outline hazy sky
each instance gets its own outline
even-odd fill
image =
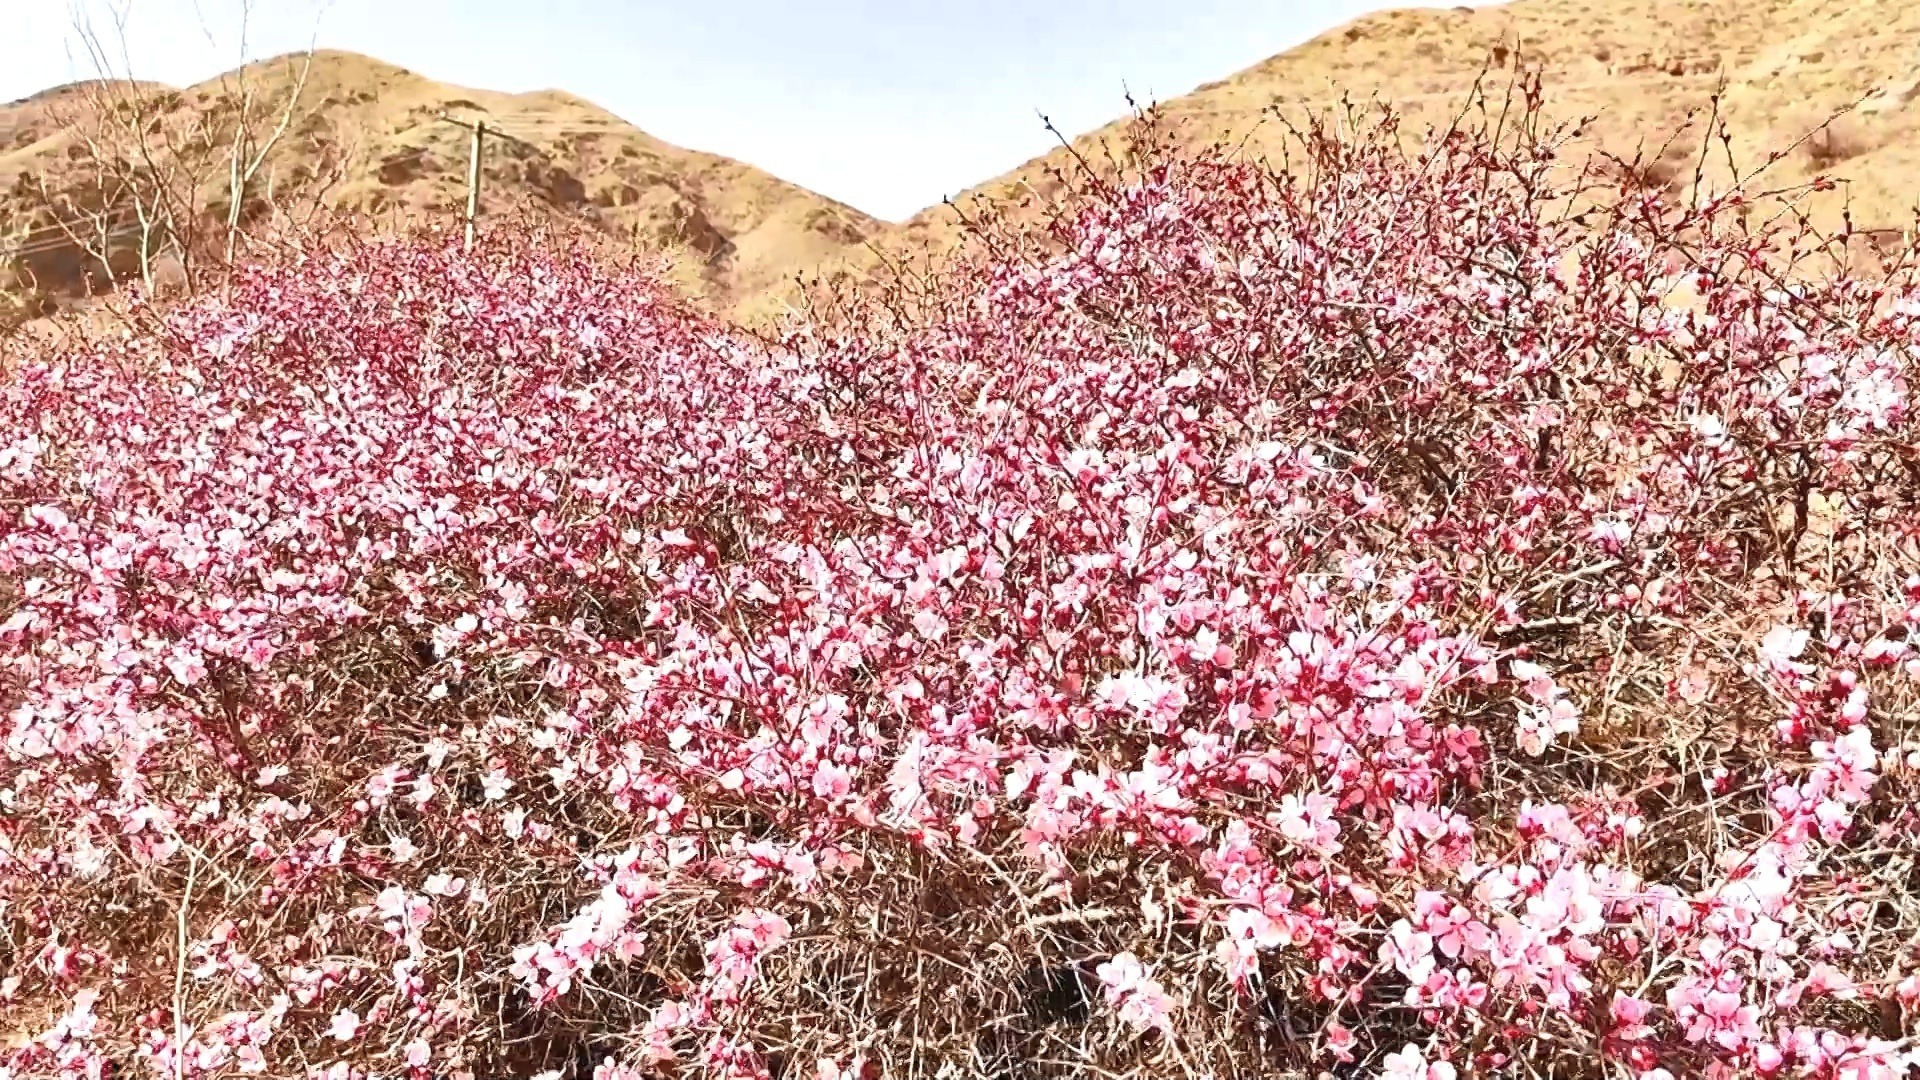
[[[1126,88],[1141,100],[1172,97],[1236,71],[1382,4],[1363,0],[510,0],[254,0],[245,53],[254,59],[317,44],[363,52],[449,83],[507,91],[559,88],[590,99],[661,139],[741,159],[881,217],[900,218],[1046,150],[1053,143],[1034,113],[1042,109],[1068,134],[1092,129],[1124,112]],[[232,67],[240,58],[241,0],[78,0],[98,21],[112,2],[125,7],[132,74],[182,86]],[[0,0],[0,102],[93,73],[82,52],[69,48],[73,12],[63,0]]]

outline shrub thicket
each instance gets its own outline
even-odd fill
[[[1578,198],[1547,144],[1454,133],[1404,154],[1390,125],[1353,136],[1306,131],[1291,179],[1224,157],[1151,157],[1120,182],[1086,182],[1044,235],[987,242],[912,299],[760,342],[690,316],[647,281],[532,248],[382,244],[255,269],[135,333],[15,358],[0,394],[0,1000],[21,1035],[0,1076],[757,1076],[1744,1075],[1905,1076],[1915,1027],[1920,666],[1920,454],[1910,402],[1920,298],[1909,272],[1775,275],[1784,263],[1841,241],[1753,227],[1738,195],[1680,209],[1626,180],[1608,199]]]

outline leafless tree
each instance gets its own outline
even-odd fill
[[[72,141],[63,183],[42,175],[39,190],[54,227],[101,269],[108,286],[116,284],[120,269],[131,262],[148,292],[155,290],[159,265],[169,255],[178,266],[179,284],[191,293],[202,287],[209,271],[231,265],[241,254],[246,231],[259,217],[248,210],[258,199],[279,217],[286,189],[276,190],[270,160],[298,119],[313,60],[312,47],[286,60],[295,67],[291,80],[268,80],[249,66],[251,2],[241,4],[237,67],[220,77],[212,101],[187,102],[179,92],[138,81],[129,50],[130,0],[111,0],[100,7],[103,17],[76,8],[73,23],[74,39],[94,79],[79,84],[58,118]],[[300,194],[315,205],[307,208],[309,218],[344,164],[336,158],[333,175],[308,176]]]

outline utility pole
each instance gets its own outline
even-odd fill
[[[464,251],[471,251],[475,236],[475,221],[478,210],[481,175],[481,158],[484,139],[488,133],[484,121],[463,121],[441,114],[440,119],[469,130],[471,134],[467,182],[467,199],[465,213]]]
[[[467,199],[465,211],[465,250],[470,251],[474,243],[482,178],[481,163],[484,144],[487,139],[500,140],[516,143],[531,152],[542,153],[539,147],[520,138],[498,124],[489,127],[484,120],[465,120],[456,118],[441,112],[437,119],[468,130],[471,136],[467,178]]]
[[[465,218],[464,250],[470,251],[474,238],[481,172],[481,155],[485,132],[484,122],[477,122],[473,125],[468,174],[468,197]]]

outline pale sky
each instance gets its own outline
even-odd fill
[[[1009,169],[1054,145],[1035,113],[1044,110],[1069,135],[1092,129],[1125,112],[1125,90],[1140,100],[1172,98],[1297,44],[1383,3],[1359,0],[633,0],[253,0],[244,57],[257,58],[317,45],[359,51],[456,85],[514,92],[556,88],[584,97],[668,142],[734,157],[883,218],[898,219]],[[132,75],[183,86],[234,66],[241,58],[242,0],[75,0],[98,21],[112,3],[125,6]],[[0,0],[0,102],[95,73],[79,49],[69,47],[74,12],[64,0]]]

